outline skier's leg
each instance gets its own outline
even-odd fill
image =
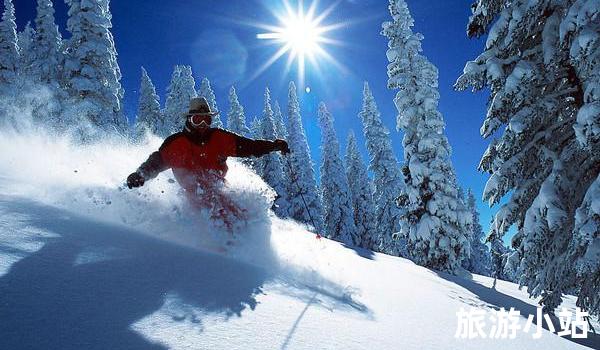
[[[221,184],[218,182],[205,182],[202,194],[202,201],[208,204],[208,206],[210,209],[211,219],[213,220],[222,222],[229,233],[232,234],[233,232],[233,222],[230,216],[231,216],[226,204],[223,194],[221,190]]]
[[[229,197],[225,194],[221,192],[221,201],[223,208],[229,212],[232,216],[240,220],[245,220],[246,218],[245,213],[246,211],[242,209]]]
[[[203,202],[200,196],[193,192],[190,192],[186,191],[185,193],[189,204],[195,209],[199,210],[205,208],[206,208],[206,203]]]

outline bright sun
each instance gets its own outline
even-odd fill
[[[303,86],[307,60],[316,71],[320,70],[318,59],[322,58],[339,67],[342,67],[325,49],[325,44],[342,44],[337,41],[326,37],[325,34],[338,28],[345,24],[322,25],[323,21],[333,10],[337,4],[332,5],[317,16],[316,9],[317,1],[313,1],[307,12],[305,10],[301,0],[295,10],[288,1],[284,0],[285,13],[274,13],[279,22],[278,26],[259,24],[254,25],[269,32],[257,34],[257,38],[266,40],[281,47],[257,70],[251,79],[254,79],[268,68],[284,54],[288,53],[286,73],[289,72],[292,62],[297,61],[299,84]]]
[[[324,39],[320,35],[323,31],[321,27],[310,18],[296,17],[285,19],[285,27],[278,28],[276,32],[259,34],[256,36],[260,39],[270,39],[275,40],[283,44],[286,49],[291,50],[293,55],[313,55],[317,49],[320,49],[319,43]]]

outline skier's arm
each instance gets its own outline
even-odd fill
[[[149,157],[137,170],[137,171],[145,180],[149,180],[156,177],[159,173],[169,168],[168,167],[163,160],[160,151],[154,151]]]
[[[285,154],[289,152],[288,146],[286,142],[282,140],[268,141],[270,140],[256,140],[236,135],[235,145],[236,145],[234,153],[232,156],[237,157],[259,157],[274,151],[280,151]]]
[[[133,173],[128,176],[127,181],[127,185],[130,189],[135,187],[139,187],[144,185],[145,181],[149,180],[157,176],[161,172],[167,169],[168,167],[163,160],[161,156],[159,151],[157,151],[152,153],[146,161]]]

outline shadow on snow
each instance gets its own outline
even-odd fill
[[[175,293],[183,302],[209,312],[241,317],[242,311],[256,308],[256,297],[267,280],[273,279],[272,273],[264,269],[216,255],[200,252],[147,237],[126,228],[99,222],[27,200],[14,200],[0,200],[0,204],[8,213],[27,217],[27,224],[60,235],[55,238],[45,238],[45,245],[39,250],[14,263],[6,274],[0,278],[0,349],[29,348],[48,349],[166,349],[163,345],[154,343],[131,329],[131,325],[161,308],[167,295]],[[103,248],[126,252],[117,258],[77,264],[78,255],[91,248]],[[365,312],[354,304],[350,304],[353,309]],[[342,302],[348,301],[341,297]]]
[[[374,251],[368,249],[355,246],[349,245],[345,243],[341,243],[343,247],[352,250],[359,256],[366,259],[370,260],[374,260],[375,255]]]

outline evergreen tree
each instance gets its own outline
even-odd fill
[[[479,221],[479,213],[476,207],[476,201],[472,191],[469,189],[467,192],[467,208],[471,214],[472,218],[472,230],[470,236],[470,241],[471,253],[468,259],[463,260],[462,266],[469,271],[481,275],[490,276],[491,258],[489,248],[483,242],[484,235],[483,230]]]
[[[299,222],[316,225],[315,230],[321,231],[323,227],[322,207],[320,194],[317,187],[314,169],[307,140],[302,123],[298,98],[295,84],[290,81],[288,95],[288,129],[289,135],[288,142],[291,152],[287,160],[289,160],[289,167],[290,181],[288,181],[288,190],[290,206],[289,216]],[[305,207],[304,202],[308,208]]]
[[[15,11],[12,0],[4,0],[4,10],[0,24],[0,94],[6,93],[8,89],[8,85],[14,82],[16,78],[18,64],[19,62],[19,54]]]
[[[593,185],[600,173],[600,68],[600,31],[598,21],[600,9],[595,0],[561,0],[546,2],[479,0],[473,6],[467,32],[471,38],[488,33],[484,52],[466,66],[455,87],[461,90],[471,86],[476,90],[489,86],[491,90],[487,114],[481,130],[483,138],[495,137],[482,157],[479,169],[491,174],[484,192],[484,198],[493,206],[509,193],[511,198],[496,212],[489,239],[500,239],[514,224],[518,230],[511,243],[521,260],[517,272],[521,285],[526,285],[531,296],[542,297],[541,302],[549,312],[560,304],[564,292],[576,293],[579,304],[593,313],[599,314],[600,295],[595,288],[588,288],[600,276],[600,264],[585,264],[590,255],[597,255],[597,229],[592,240],[585,223],[593,223],[595,212],[588,204],[597,201]]]
[[[164,117],[164,126],[163,130],[159,132],[160,136],[165,137],[182,130],[185,124],[185,117],[189,109],[191,99],[197,96],[195,88],[195,82],[192,74],[192,70],[190,66],[177,65],[174,69],[170,84],[167,89],[167,96],[163,113]]]
[[[217,106],[216,99],[215,95],[212,89],[209,81],[207,78],[203,78],[201,82],[200,87],[198,91],[198,96],[206,98],[209,105],[211,109],[211,111],[215,112],[219,111]],[[212,127],[223,128],[223,123],[218,115],[214,115],[212,122]]]
[[[20,110],[22,115],[27,115],[28,119],[20,116],[16,118],[12,114],[9,118],[13,127],[19,128],[23,126],[35,125],[36,126],[45,126],[37,121],[32,124],[29,123],[38,116],[40,109],[41,102],[48,99],[44,89],[35,84],[35,74],[32,62],[34,46],[33,45],[33,39],[36,31],[31,27],[31,23],[29,21],[22,31],[17,34],[19,59],[17,63],[16,72],[18,78],[13,81],[10,85],[10,101],[9,105]]]
[[[229,92],[229,100],[230,108],[228,112],[227,119],[227,128],[231,131],[243,136],[248,136],[250,133],[250,129],[246,125],[246,120],[243,107],[240,103],[235,89],[232,85]]]
[[[273,109],[274,113],[274,119],[276,132],[276,136],[277,138],[287,140],[288,136],[287,130],[285,124],[279,103],[275,101]]]
[[[61,86],[64,82],[62,79],[64,59],[63,42],[61,35],[55,22],[54,9],[52,0],[37,0],[37,12],[35,20],[35,24],[36,30],[31,54],[33,82],[42,84],[44,89],[50,94],[50,98],[40,98],[36,101],[31,101],[34,106],[33,115],[37,120],[44,121],[43,125],[47,126],[54,130],[61,131],[70,124],[64,118],[63,112],[64,105],[68,106],[67,97],[67,92]]]
[[[412,31],[413,19],[404,0],[389,0],[389,9],[394,21],[382,23],[382,34],[389,39],[387,55],[389,61],[388,70],[388,89],[400,89],[394,100],[398,112],[397,127],[405,132],[403,140],[405,165],[403,169],[405,185],[397,203],[407,209],[401,220],[401,235],[407,239],[408,249],[416,263],[428,267],[453,273],[460,267],[461,261],[469,256],[469,235],[471,220],[470,214],[466,209],[459,193],[455,174],[450,159],[451,149],[444,132],[445,125],[441,114],[438,110],[438,69],[420,54],[422,35]]]
[[[372,196],[376,206],[375,213],[375,222],[377,222],[377,234],[372,238],[378,242],[375,250],[394,255],[406,255],[404,241],[393,240],[393,234],[399,231],[402,210],[396,205],[395,201],[402,189],[402,176],[398,162],[393,153],[388,129],[383,124],[376,103],[367,83],[364,83],[362,111],[358,114],[362,121],[367,150],[370,156],[369,169],[373,172],[375,191]]]
[[[35,78],[33,63],[34,53],[34,42],[35,30],[31,27],[31,23],[29,21],[22,32],[18,33],[19,62],[19,79],[21,82],[26,81],[30,81]]]
[[[372,181],[368,176],[367,169],[360,154],[354,133],[352,131],[348,137],[345,160],[346,164],[346,173],[349,189],[352,199],[352,210],[359,243],[361,247],[368,249],[376,249],[378,245],[378,241],[376,240],[377,224],[375,217],[375,206],[373,200],[374,187]]]
[[[65,83],[69,96],[67,115],[70,121],[76,125],[78,133],[83,140],[97,137],[99,132],[117,131],[124,134],[128,126],[122,110],[122,100],[124,92],[120,83],[121,75],[117,60],[117,55],[111,30],[112,26],[108,0],[65,0],[69,6],[67,27],[71,35],[68,45],[64,67],[64,73]]]
[[[343,162],[340,155],[340,146],[335,132],[332,115],[327,109],[325,104],[322,101],[319,106],[319,119],[322,137],[321,148],[322,152],[321,177],[322,198],[323,198],[324,233],[327,237],[344,243],[351,246],[358,246],[362,243],[355,227],[352,206],[352,201],[346,176]]]
[[[257,139],[261,139],[262,137],[262,132],[263,132],[261,119],[257,118],[259,117],[254,117],[251,123],[250,130],[251,137]]]
[[[262,120],[257,117],[254,117],[251,123],[250,132],[252,138],[257,139],[263,139],[263,133]],[[257,174],[262,177],[262,159],[253,157],[251,160],[251,166],[256,173]]]
[[[279,153],[271,153],[261,157],[261,175],[265,182],[273,188],[277,194],[274,211],[278,215],[283,217],[287,216],[288,209],[287,194],[285,186],[286,181],[284,175],[281,156]],[[272,140],[276,139],[275,127],[273,117],[273,113],[270,100],[270,91],[266,87],[262,123],[261,121],[262,133],[262,138]]]
[[[135,136],[137,140],[141,139],[147,131],[156,135],[160,135],[164,129],[164,118],[160,107],[159,96],[157,95],[155,87],[150,78],[146,70],[142,67],[141,69],[142,73],[138,109],[135,127]]]
[[[184,66],[176,65],[172,73],[169,86],[168,84],[164,109],[162,112],[165,119],[164,129],[159,132],[160,136],[165,137],[180,130],[183,126],[185,121],[183,116],[181,114],[186,112],[185,102],[181,97],[181,71]],[[189,100],[188,104],[187,108],[189,108]]]
[[[501,239],[497,238],[493,238],[490,243],[491,249],[491,273],[494,280],[493,284],[493,288],[495,288],[497,279],[506,280],[511,281],[508,277],[505,272],[505,266],[509,252],[509,249],[505,246]]]
[[[52,0],[37,0],[37,14],[35,20],[36,33],[35,38],[35,49],[33,61],[34,70],[38,75],[39,81],[46,84],[57,86],[60,80],[62,56],[62,38],[55,21],[54,9]]]
[[[600,243],[600,177],[599,175],[589,188],[580,207],[576,210],[574,236],[569,248],[567,260],[575,265],[576,277],[579,284],[579,297],[577,305],[587,310],[592,314],[600,315],[600,297],[598,294],[598,286],[600,286],[600,254],[598,254]]]

